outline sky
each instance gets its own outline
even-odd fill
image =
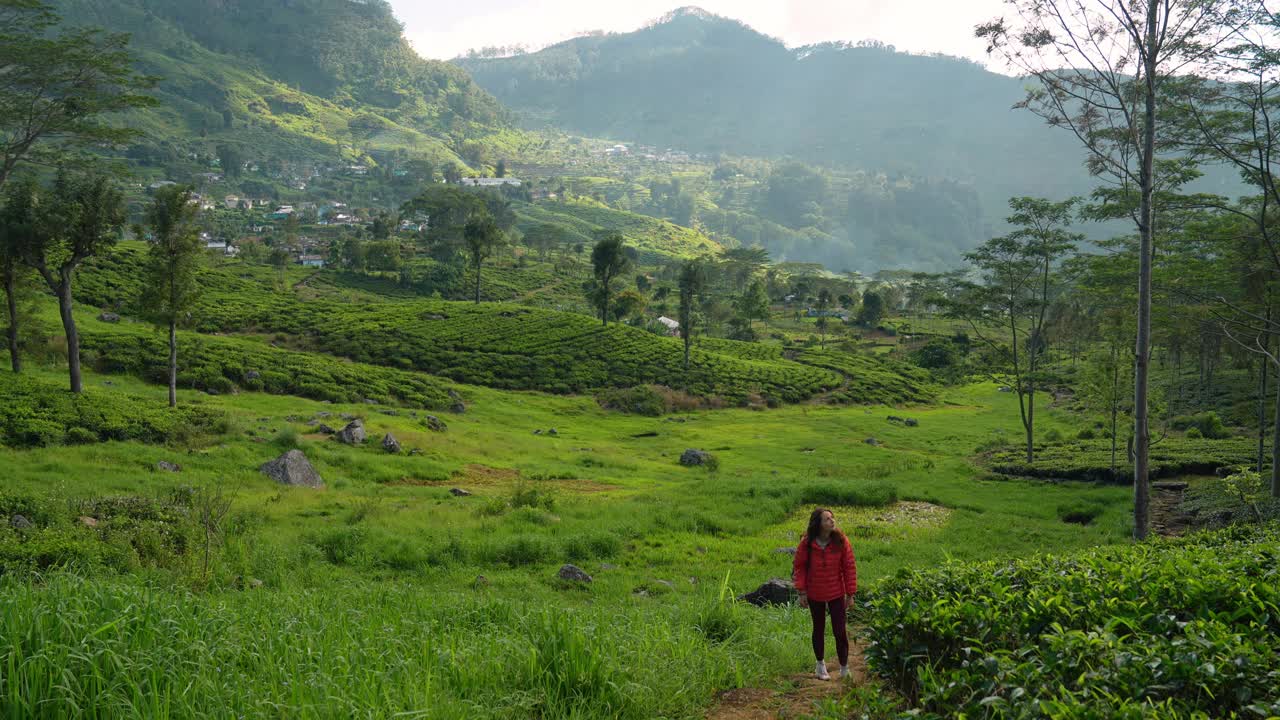
[[[987,63],[983,42],[973,38],[974,25],[1001,15],[1003,0],[733,0],[702,0],[696,5],[710,12],[739,20],[794,47],[823,41],[876,39],[910,52],[941,52]],[[447,60],[465,53],[468,49],[489,46],[525,45],[535,50],[588,31],[630,32],[676,8],[692,3],[688,0],[489,0],[471,3],[453,0],[388,0],[405,26],[405,35],[423,57]]]

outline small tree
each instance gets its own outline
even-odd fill
[[[1009,203],[1014,212],[1006,221],[1018,228],[1008,235],[991,239],[965,257],[983,274],[983,285],[961,282],[950,301],[951,316],[968,321],[980,340],[987,344],[999,360],[998,372],[1013,374],[1026,438],[1026,456],[1028,464],[1034,460],[1034,420],[1037,377],[1047,346],[1045,332],[1047,313],[1057,293],[1054,271],[1058,263],[1083,236],[1067,232],[1075,200],[1055,203],[1035,198],[1012,198]],[[1007,339],[995,333],[1008,331]]]
[[[0,209],[0,272],[2,272],[8,319],[7,337],[13,373],[20,373],[22,369],[20,340],[22,320],[20,311],[23,271],[20,261],[22,248],[29,243],[36,224],[36,185],[29,181],[11,186]]]
[[[169,407],[176,407],[177,357],[177,326],[188,316],[198,297],[200,289],[197,276],[203,254],[196,222],[199,208],[192,200],[192,188],[180,186],[168,186],[157,191],[146,217],[150,232],[147,271],[147,285],[143,295],[143,305],[151,319],[167,327],[169,340]]]
[[[868,327],[875,327],[883,317],[884,311],[884,302],[882,296],[877,292],[869,290],[863,294],[862,301],[862,305],[857,316],[857,320],[858,324]]]
[[[607,326],[609,318],[609,305],[613,295],[613,284],[616,279],[629,271],[631,267],[631,262],[625,250],[624,239],[620,233],[609,233],[593,246],[592,261],[595,279],[595,287],[592,294],[599,310],[603,325]]]
[[[39,194],[35,225],[22,250],[22,261],[37,271],[57,298],[66,339],[71,391],[80,394],[82,387],[78,332],[73,312],[72,291],[75,273],[84,260],[99,254],[115,244],[125,224],[126,212],[122,192],[104,175],[71,175],[63,171],[57,177],[50,192]]]
[[[704,291],[707,280],[707,272],[704,264],[698,260],[687,260],[681,265],[678,278],[679,298],[679,331],[683,343],[684,357],[684,370],[687,375],[689,369],[691,344],[694,328],[695,311],[698,303],[699,297]]]

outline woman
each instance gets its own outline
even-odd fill
[[[809,607],[813,621],[812,644],[817,661],[816,674],[819,679],[830,680],[824,659],[825,615],[830,613],[840,667],[840,679],[850,677],[848,666],[849,647],[846,628],[846,609],[852,601],[857,587],[855,558],[848,539],[838,530],[831,510],[817,508],[811,514],[807,530],[795,553],[793,567],[793,578],[801,607]]]

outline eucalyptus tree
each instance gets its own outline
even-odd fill
[[[1135,355],[1135,460],[1134,465],[1135,537],[1145,538],[1149,530],[1149,459],[1150,437],[1148,403],[1151,345],[1152,263],[1156,230],[1154,200],[1157,189],[1157,153],[1169,149],[1171,137],[1158,124],[1170,78],[1213,62],[1233,40],[1267,15],[1262,0],[1005,0],[1011,14],[976,27],[976,36],[988,40],[988,52],[1002,58],[1010,67],[1037,80],[1020,105],[1073,134],[1086,151],[1086,165],[1095,176],[1138,198],[1132,218],[1140,235]]]

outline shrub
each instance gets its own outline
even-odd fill
[[[1192,426],[1187,429],[1184,436],[1188,439],[1202,439],[1204,436],[1202,432],[1198,427]]]
[[[1130,483],[1132,475],[1124,445],[1120,444],[1117,456],[1117,475],[1111,475],[1111,441],[1103,438],[1099,440],[1070,442],[1039,448],[1033,463],[1027,464],[1023,451],[1014,449],[991,452],[990,469],[999,474],[1015,476],[1088,481]],[[1171,436],[1151,445],[1151,477],[1155,479],[1185,475],[1213,475],[1221,468],[1232,468],[1253,463],[1257,449],[1247,438],[1234,438],[1223,440],[1196,439]]]
[[[651,387],[642,385],[630,388],[612,389],[604,391],[597,396],[597,400],[601,407],[625,413],[654,417],[661,416],[667,410],[663,396]]]
[[[1063,438],[1061,431],[1056,428],[1051,428],[1043,434],[1043,441],[1053,443],[1061,442]]]
[[[1224,425],[1217,413],[1212,411],[1208,411],[1196,414],[1174,417],[1170,422],[1170,427],[1175,430],[1190,432],[1191,428],[1197,430],[1200,437],[1211,439],[1221,439],[1231,437],[1231,433]]]
[[[1094,430],[1086,427],[1078,432],[1076,436],[1078,440],[1092,440],[1096,438],[1096,434]]]

